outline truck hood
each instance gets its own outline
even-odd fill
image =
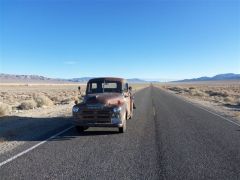
[[[85,103],[88,104],[99,104],[110,105],[114,105],[121,104],[122,103],[124,99],[122,94],[120,93],[98,93],[96,94],[90,94],[85,96]]]

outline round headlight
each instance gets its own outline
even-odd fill
[[[122,108],[121,107],[117,107],[113,109],[113,112],[116,113],[120,113]]]
[[[73,113],[74,112],[78,112],[79,111],[79,107],[75,106],[72,108]]]

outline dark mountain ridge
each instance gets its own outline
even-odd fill
[[[176,81],[173,82],[188,82],[203,81],[218,81],[223,80],[221,81],[226,80],[240,80],[240,74],[228,73],[224,74],[219,74],[212,77],[202,76],[204,77],[195,78],[191,79],[187,79]]]

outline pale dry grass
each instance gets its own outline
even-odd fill
[[[42,85],[36,84],[26,84],[28,85],[20,84],[0,84],[0,102],[5,105],[1,105],[0,109],[0,113],[6,115],[10,113],[5,107],[12,107],[13,111],[22,110],[27,110],[37,108],[54,106],[55,105],[60,105],[69,104],[73,102],[79,97],[78,84],[40,84]],[[81,85],[81,90],[84,95],[85,87],[87,85]]]
[[[8,115],[11,110],[11,107],[7,104],[0,102],[0,116],[3,116]]]
[[[54,104],[52,100],[46,96],[44,95],[38,95],[34,94],[33,98],[36,103],[37,107],[49,106],[53,106]]]
[[[240,112],[235,112],[235,116],[240,119]]]

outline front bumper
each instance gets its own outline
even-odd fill
[[[120,119],[113,118],[112,117],[111,122],[105,123],[105,122],[103,123],[93,119],[89,120],[82,120],[78,118],[74,118],[74,116],[72,121],[73,125],[78,126],[93,127],[122,127],[123,125]]]

